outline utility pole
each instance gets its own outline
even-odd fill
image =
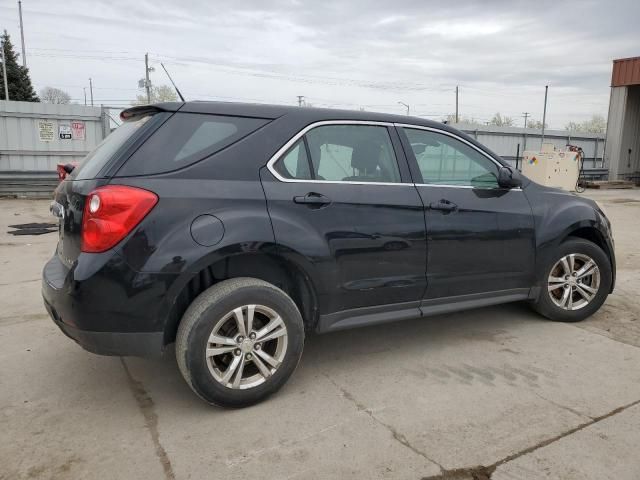
[[[2,52],[3,76],[4,84],[5,100],[10,100],[9,96],[8,87],[7,73],[6,68],[5,49],[5,45],[4,41],[1,42]],[[5,39],[6,37],[7,31],[5,30],[4,29]]]
[[[524,127],[526,130],[527,126],[527,120],[530,115],[530,113],[528,112],[523,112],[524,122]]]
[[[456,96],[455,113],[455,119],[456,125],[459,121],[459,86],[456,86],[455,92]]]
[[[544,143],[545,132],[546,116],[547,101],[548,91],[548,85],[546,85],[545,88],[544,107],[543,114],[542,127],[541,144]]]
[[[398,104],[402,105],[406,107],[406,115],[409,116],[410,112],[410,106],[404,102],[398,101]]]
[[[22,11],[21,0],[18,0],[19,14],[19,20],[21,37],[22,55],[22,59],[23,67],[27,68],[26,67],[26,59],[25,46],[24,35],[23,22]]]
[[[86,107],[87,103],[87,98],[86,91],[86,87],[83,87],[84,97],[84,104]]]
[[[92,80],[90,77],[89,80],[90,96],[91,106],[94,106],[93,90],[92,87]]]
[[[297,96],[298,100],[298,106],[301,107],[303,106],[303,104],[305,96],[301,95],[299,95]]]
[[[145,85],[147,97],[147,101],[149,105],[151,102],[151,93],[150,84],[149,73],[150,71],[148,63],[148,53],[145,53]]]

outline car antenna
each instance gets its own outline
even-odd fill
[[[160,63],[166,74],[173,86],[176,91],[182,102],[185,102],[185,100],[183,96],[176,85],[173,80],[163,63],[162,62]]]

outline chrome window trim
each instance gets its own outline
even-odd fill
[[[362,185],[393,186],[423,186],[445,188],[480,189],[483,187],[462,185],[432,184],[405,182],[396,183],[392,182],[366,182],[348,181],[305,179],[288,179],[282,176],[275,170],[274,165],[287,151],[291,147],[302,137],[308,132],[314,128],[327,125],[364,125],[407,128],[411,128],[430,131],[447,135],[464,143],[476,150],[494,163],[499,168],[503,166],[491,156],[473,144],[453,133],[437,128],[410,124],[375,121],[351,120],[325,120],[311,123],[305,127],[296,134],[279,149],[272,156],[267,163],[267,168],[274,177],[281,182],[290,183],[333,184]],[[511,191],[522,191],[521,187],[509,189]]]
[[[504,166],[486,152],[472,143],[452,132],[449,132],[438,128],[399,123],[395,123],[394,126],[401,128],[409,128],[430,131],[437,133],[443,134],[462,142],[479,152],[494,163],[499,168]],[[487,188],[468,185],[455,185],[443,184],[421,183],[416,183],[415,186],[428,186],[437,187],[456,188],[479,189],[484,189],[491,190],[495,188]],[[513,191],[522,191],[521,187],[507,189]]]
[[[501,164],[490,155],[472,143],[457,135],[451,132],[436,128],[432,127],[419,126],[415,125],[407,124],[396,123],[395,126],[402,128],[410,128],[414,129],[431,131],[437,133],[446,135],[462,142],[471,147],[483,155],[495,164],[499,168],[505,166]]]
[[[414,186],[414,183],[400,182],[368,182],[329,180],[305,179],[290,179],[282,177],[274,168],[274,164],[302,137],[308,132],[314,128],[329,125],[366,125],[373,126],[394,127],[394,123],[388,122],[351,120],[327,120],[323,121],[318,121],[310,124],[301,130],[288,141],[271,157],[267,163],[267,168],[275,178],[282,182],[289,183],[335,184],[360,185],[395,186]],[[397,156],[395,161],[398,162]],[[390,136],[389,140],[392,140]]]

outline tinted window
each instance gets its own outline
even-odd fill
[[[223,149],[254,131],[267,122],[263,119],[184,113],[176,113],[155,132],[135,153],[118,172],[117,176],[123,176],[162,173],[185,167]]]
[[[283,177],[291,179],[311,179],[310,165],[303,139],[295,143],[280,160],[275,164],[275,170]]]
[[[147,123],[151,116],[146,116],[138,119],[125,122],[104,139],[97,147],[84,158],[78,167],[74,169],[70,178],[76,180],[93,179],[114,155],[119,148],[123,146],[125,142],[133,137]]]
[[[356,125],[328,125],[314,128],[306,134],[306,138],[311,156],[314,177],[319,180],[399,183],[401,180],[396,158],[387,128],[382,126]]]
[[[404,128],[414,153],[423,178],[423,183],[434,184],[470,186],[482,188],[498,188],[497,178],[498,168],[496,164],[484,155],[468,145],[450,136],[430,131]]]

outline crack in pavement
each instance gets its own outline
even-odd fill
[[[545,397],[537,392],[533,390],[528,390],[533,394],[539,398],[561,409],[563,409],[577,416],[590,419],[590,420],[594,420],[594,417],[580,412],[572,408],[556,402]]]
[[[155,448],[156,455],[158,456],[164,472],[166,480],[175,480],[175,476],[172,466],[165,449],[161,444],[159,439],[158,422],[158,418],[154,408],[154,402],[144,387],[142,383],[134,378],[125,362],[124,358],[120,357],[127,379],[139,408],[145,420],[145,425],[149,431]]]
[[[325,373],[323,374],[329,381],[342,395],[346,399],[355,405],[356,409],[360,412],[364,412],[377,423],[389,431],[394,439],[406,448],[425,459],[439,468],[442,473],[446,472],[444,467],[411,444],[404,435],[399,432],[392,426],[377,418],[372,411],[362,404],[349,392],[336,383],[330,376]]]
[[[560,434],[540,442],[532,446],[515,453],[500,460],[488,466],[482,466],[467,468],[448,470],[443,469],[442,473],[434,476],[424,477],[421,480],[458,480],[456,479],[490,480],[493,473],[498,467],[553,443],[604,420],[635,406],[640,404],[640,399],[618,408],[600,416],[594,417],[589,421],[581,424]]]

